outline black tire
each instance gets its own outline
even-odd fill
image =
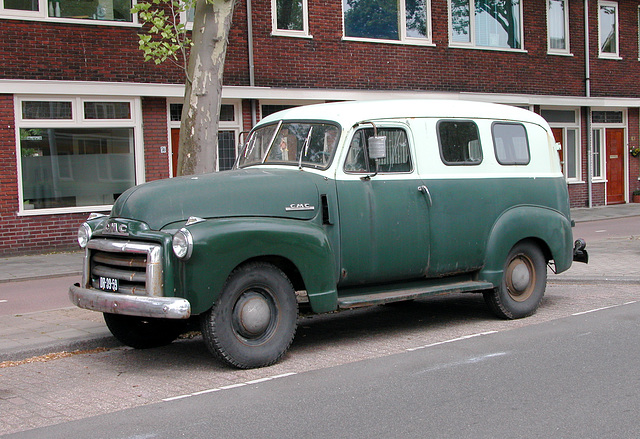
[[[186,323],[182,320],[160,319],[132,316],[116,314],[104,313],[104,319],[107,326],[116,339],[128,346],[138,349],[144,349],[158,347],[167,345],[174,341],[179,335],[183,333],[186,327]]]
[[[489,308],[496,316],[506,319],[516,319],[532,315],[536,312],[545,292],[547,279],[546,260],[539,247],[531,241],[524,241],[515,245],[509,253],[504,267],[502,284],[497,288],[483,293],[484,299]]]
[[[284,273],[276,267],[268,263],[256,262],[241,266],[231,274],[214,306],[201,317],[201,328],[204,340],[209,350],[227,364],[243,369],[268,366],[278,361],[286,352],[294,338],[297,324],[298,310],[294,288]]]

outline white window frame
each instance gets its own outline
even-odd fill
[[[432,25],[431,0],[425,0],[425,7],[427,34],[424,38],[408,37],[406,33],[406,0],[398,0],[398,11],[399,39],[395,40],[357,37],[346,36],[346,28],[344,20],[345,16],[344,4],[344,0],[340,0],[342,3],[342,12],[343,40],[348,41],[369,42],[391,44],[414,45],[436,47],[432,40]]]
[[[528,52],[524,48],[525,46],[523,12],[524,8],[523,4],[525,0],[520,0],[520,12],[519,16],[520,30],[520,36],[521,48],[510,48],[486,46],[478,46],[476,42],[476,35],[475,4],[475,0],[469,0],[469,14],[470,18],[469,23],[469,42],[453,42],[453,35],[452,8],[452,0],[448,0],[448,12],[449,42],[449,46],[453,48],[463,48],[494,51],[503,51],[524,53]]]
[[[563,172],[568,183],[585,183],[582,179],[582,165],[581,120],[581,112],[579,109],[566,107],[542,107],[541,110],[573,111],[575,115],[574,123],[566,122],[548,122],[551,128],[559,128],[563,129],[563,137],[562,141],[563,149],[563,156],[564,164],[566,164],[567,158],[566,150],[567,140],[567,134],[568,130],[574,130],[576,133],[575,143],[576,155],[575,159],[576,161],[576,177],[571,178],[567,177],[567,167],[563,165]]]
[[[606,128],[620,128],[624,129],[624,144],[629,145],[628,138],[628,113],[626,108],[619,108],[613,107],[601,108],[593,107],[590,112],[589,117],[592,117],[593,112],[602,111],[614,111],[622,113],[622,122],[616,123],[594,123],[591,119],[591,136],[595,132],[597,132],[600,139],[600,165],[601,175],[597,176],[593,175],[593,182],[606,182],[607,171],[606,166],[606,154],[608,154],[606,142]],[[626,188],[629,176],[628,161],[628,153],[624,153],[625,187]]]
[[[137,97],[77,96],[71,96],[14,95],[16,154],[19,206],[18,216],[29,216],[72,213],[96,211],[109,211],[113,205],[78,206],[73,207],[38,209],[24,209],[23,200],[23,182],[21,154],[20,130],[24,128],[97,128],[104,127],[133,128],[134,154],[134,163],[135,185],[145,183],[144,152],[142,125],[142,114],[141,99]],[[22,113],[22,105],[23,101],[59,102],[71,102],[72,108],[72,117],[68,119],[24,119]],[[84,102],[129,102],[131,110],[131,119],[84,119]]]
[[[232,100],[222,99],[222,105],[233,105],[234,109],[234,121],[219,121],[218,131],[233,131],[235,136],[235,142],[236,158],[238,153],[239,135],[243,131],[242,108],[242,100]],[[170,108],[171,104],[183,104],[185,100],[176,98],[177,99],[167,99],[167,105],[166,109],[167,113],[167,131],[168,139],[171,139],[171,129],[180,129],[181,121],[171,121]],[[170,161],[173,153],[173,146],[169,140],[169,149],[168,160]],[[216,156],[215,171],[219,171],[219,157],[217,153]],[[173,174],[170,162],[168,163],[170,174]]]
[[[272,33],[270,34],[273,36],[280,36],[304,38],[313,38],[309,31],[309,23],[308,0],[302,0],[303,12],[303,30],[292,30],[278,29],[277,24],[277,0],[271,0]]]
[[[640,62],[640,6],[638,6],[638,18],[637,22],[638,28],[638,59]]]
[[[9,9],[4,7],[4,1],[0,0],[0,18],[5,19],[12,19],[34,21],[43,21],[60,23],[79,24],[86,24],[102,26],[137,27],[141,27],[137,14],[132,14],[132,22],[126,22],[111,20],[78,19],[70,18],[53,17],[49,15],[48,4],[48,0],[38,0],[39,7],[39,11],[29,11]],[[132,0],[132,6],[136,4],[138,0]]]
[[[598,5],[598,50],[600,58],[610,59],[614,59],[618,60],[622,59],[619,54],[620,48],[620,39],[619,16],[619,7],[618,2],[611,1],[605,0],[599,0]],[[601,35],[601,25],[600,21],[601,15],[601,9],[604,7],[613,7],[615,10],[615,27],[616,33],[615,37],[616,53],[602,52],[602,41],[603,35]]]
[[[569,17],[569,9],[570,5],[568,0],[560,0],[564,5],[564,31],[565,47],[564,49],[552,48],[551,45],[551,23],[550,6],[547,7],[547,33],[548,53],[555,55],[568,55],[572,56],[570,51],[569,24],[570,24]]]

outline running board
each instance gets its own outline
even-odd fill
[[[477,281],[447,281],[443,279],[438,279],[429,281],[402,286],[379,286],[367,288],[360,288],[347,290],[349,295],[343,296],[338,298],[338,307],[341,309],[348,309],[376,305],[393,302],[409,300],[440,294],[473,292],[493,289],[494,287],[492,283]],[[343,290],[342,293],[347,292]]]

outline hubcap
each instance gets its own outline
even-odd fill
[[[268,332],[273,319],[273,311],[272,304],[266,296],[256,291],[248,291],[241,295],[234,308],[233,315],[233,324],[235,329],[238,334],[248,340],[255,340],[260,338]]]
[[[508,292],[511,298],[516,301],[522,302],[528,299],[534,291],[535,285],[535,271],[532,261],[527,257],[523,255],[520,255],[512,259],[507,268],[505,275],[505,279]]]

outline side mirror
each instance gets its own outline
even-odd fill
[[[369,158],[376,160],[380,159],[384,159],[386,156],[386,136],[374,136],[368,138],[368,148]]]

